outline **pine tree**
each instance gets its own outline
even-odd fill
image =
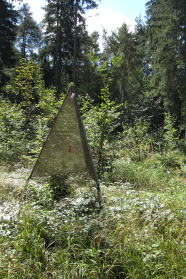
[[[106,55],[108,56],[109,70],[111,77],[111,86],[112,98],[123,104],[123,121],[131,121],[135,120],[133,116],[135,107],[139,105],[143,90],[143,74],[142,59],[139,54],[137,41],[135,33],[129,32],[127,25],[123,24],[121,28],[119,28],[118,32],[113,32],[111,36],[106,38],[105,51]]]
[[[28,4],[25,4],[20,8],[19,13],[19,23],[17,33],[17,39],[18,45],[20,49],[22,58],[28,58],[26,57],[32,58],[34,54],[34,51],[38,49],[40,45],[41,37],[41,31],[38,25],[34,19],[32,18],[32,14],[30,11],[30,7]]]
[[[82,1],[80,0],[50,0],[45,10],[45,25],[46,31],[45,35],[46,51],[48,53],[48,57],[52,58],[52,64],[54,71],[54,82],[57,89],[57,94],[59,95],[61,91],[63,78],[69,81],[72,81],[73,75],[73,66],[75,67],[76,62],[73,58],[74,56],[78,57],[78,45],[80,45],[80,37],[78,33],[83,29],[79,26],[84,22],[83,16],[82,16],[86,9],[96,7],[95,1],[91,0]]]
[[[10,78],[11,74],[11,70],[15,65],[16,60],[15,56],[15,52],[14,43],[16,36],[16,30],[17,14],[15,10],[13,8],[12,4],[11,4],[4,0],[1,0],[0,9],[0,87],[1,89]]]
[[[186,120],[186,109],[185,68],[185,49],[186,19],[185,9],[186,4],[185,1],[180,0],[176,1],[170,0],[152,0],[147,3],[147,22],[149,39],[148,40],[149,45],[148,49],[152,71],[152,84],[156,95],[161,97],[166,112],[177,118],[177,125],[183,123],[183,114]],[[183,111],[183,103],[185,103],[184,107],[184,113]]]
[[[99,36],[98,32],[94,32],[89,36],[86,32],[82,32],[82,36],[79,38],[81,43],[78,48],[78,56],[77,63],[78,65],[76,73],[76,85],[81,95],[85,95],[87,93],[89,94],[91,98],[96,99],[97,97],[100,94],[101,90],[102,86],[103,88],[102,76],[100,72],[101,60],[101,55],[99,50],[99,46],[98,42]]]

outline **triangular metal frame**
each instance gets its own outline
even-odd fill
[[[57,121],[58,121],[59,115],[61,114],[67,98],[74,98],[77,116],[78,122],[81,137],[82,147],[83,145],[84,158],[87,166],[87,170],[88,170],[91,176],[91,177],[96,183],[97,190],[98,194],[98,198],[100,206],[102,207],[104,202],[103,201],[100,185],[95,168],[88,143],[84,126],[81,116],[77,100],[75,93],[72,92],[72,87],[70,87],[60,108],[53,124],[50,130],[46,140],[42,148],[34,166],[28,179],[28,180],[35,176],[34,174],[38,164],[41,159],[42,154],[45,150],[46,145],[48,141],[48,140],[52,134]]]

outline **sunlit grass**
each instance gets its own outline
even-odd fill
[[[101,186],[105,202],[104,208],[100,211],[95,191],[87,188],[77,188],[73,195],[56,200],[51,188],[44,184],[30,182],[25,190],[22,182],[27,177],[23,170],[16,172],[1,172],[2,189],[0,226],[1,233],[0,242],[0,278],[71,278],[148,278],[184,278],[184,240],[185,235],[184,218],[184,189],[183,184],[171,179],[175,176],[163,177],[161,169],[160,179],[151,171],[151,175],[156,180],[153,185],[146,185],[150,178],[149,170],[146,170],[149,175],[144,174],[146,183],[141,183],[141,179],[136,172],[136,186],[131,179],[127,182],[121,181],[124,176],[121,168],[124,164],[120,161],[117,178],[119,182],[104,184],[103,182]],[[142,176],[143,165],[138,170]],[[127,163],[128,169],[135,166]]]

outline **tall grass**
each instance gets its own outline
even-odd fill
[[[149,164],[150,163],[133,162],[127,159],[123,158],[116,161],[115,160],[114,166],[113,179],[115,180],[119,180],[123,182],[128,182],[135,185],[137,187],[141,188],[145,187],[147,189],[164,189],[164,188],[172,185],[174,187],[178,186],[180,183],[180,181],[173,171],[166,168],[161,164],[156,161]]]
[[[96,199],[96,191],[91,194],[89,188],[78,188],[72,195],[56,200],[53,190],[47,185],[30,183],[26,189],[21,190],[14,181],[12,185],[3,184],[4,190],[7,186],[12,199],[6,200],[7,194],[1,202],[1,215],[0,224],[1,228],[0,247],[0,278],[53,278],[57,279],[62,278],[101,278],[105,279],[124,278],[171,278],[184,278],[185,274],[184,267],[184,239],[185,233],[183,213],[184,199],[182,185],[175,181],[173,175],[167,176],[165,170],[152,167],[145,170],[144,166],[120,160],[116,162],[114,177],[119,181],[101,186],[106,205],[100,212]],[[7,173],[7,180],[13,173]],[[5,178],[5,173],[1,175]]]

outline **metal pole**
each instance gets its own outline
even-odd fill
[[[88,154],[90,159],[94,174],[94,178],[96,183],[96,186],[98,194],[98,199],[100,207],[101,209],[104,205],[104,201],[101,190],[100,184],[98,179],[97,174],[92,157],[91,153],[87,139],[85,130],[84,126],[79,109],[78,103],[76,98],[75,96],[75,101],[76,105],[77,113],[79,117],[78,118],[79,125],[82,132],[81,137],[83,137],[84,138],[86,147],[88,151]],[[84,156],[86,156],[85,154],[84,152]]]

